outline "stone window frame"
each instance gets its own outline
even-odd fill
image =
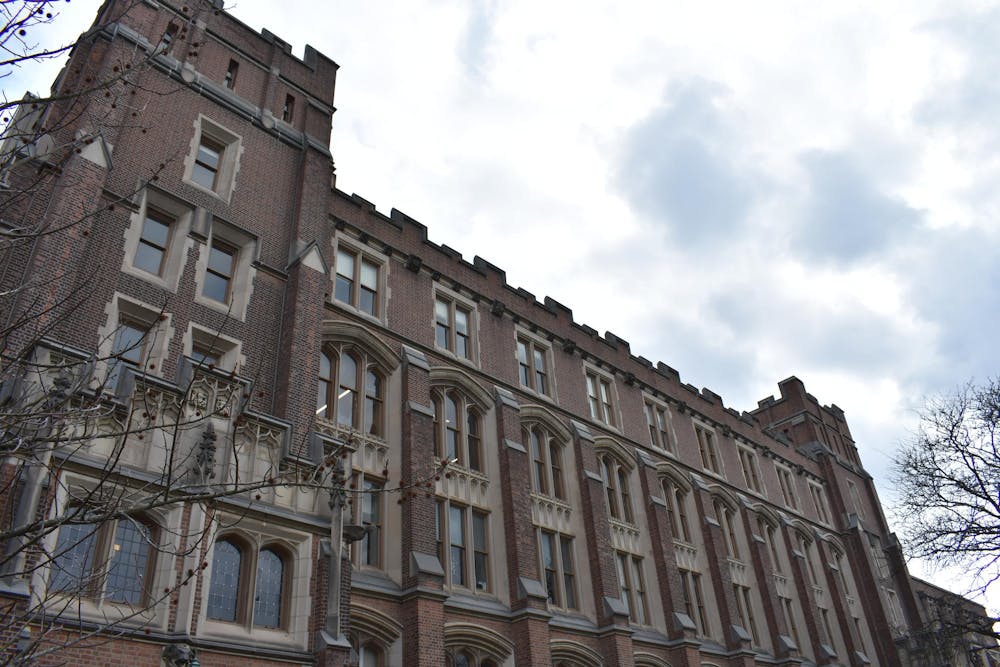
[[[193,123],[194,131],[184,163],[183,182],[199,191],[207,193],[229,204],[236,185],[243,149],[242,137],[203,114],[199,114]],[[213,187],[209,188],[195,181],[193,175],[196,161],[203,137],[222,147],[218,169]]]
[[[703,471],[719,478],[726,479],[725,467],[719,446],[718,434],[714,428],[694,418],[692,421]]]
[[[864,503],[861,497],[860,490],[853,480],[848,479],[847,482],[849,494],[851,498],[858,516],[863,521],[867,519],[867,511]]]
[[[463,389],[461,385],[447,384],[435,384],[431,389],[432,403],[434,410],[434,431],[435,453],[441,459],[457,459],[454,464],[466,469],[483,474],[487,474],[487,464],[485,443],[485,418],[489,406]],[[456,416],[459,422],[454,429],[448,426],[445,419],[446,400],[452,400],[456,407]],[[456,432],[456,450],[452,458],[447,450],[447,434],[450,429]],[[473,435],[470,425],[474,420],[478,432]],[[477,466],[472,465],[474,457],[478,462]],[[473,451],[478,450],[473,458]]]
[[[656,451],[665,453],[671,457],[677,457],[676,445],[677,441],[676,434],[673,422],[673,415],[668,404],[644,392],[643,395],[644,409],[650,436],[651,447]]]
[[[362,539],[352,543],[350,549],[352,562],[356,568],[379,571],[386,571],[385,535],[388,521],[385,501],[387,481],[384,476],[369,473],[364,470],[354,469],[351,476],[352,502],[350,514],[355,524],[365,526],[367,529]],[[364,522],[364,505],[366,501],[374,503],[373,507],[378,515],[378,522]],[[373,563],[367,561],[363,552],[366,544],[370,544],[374,541],[378,560]],[[366,484],[372,484],[372,490],[366,489]]]
[[[713,508],[718,523],[723,534],[723,542],[726,549],[726,558],[745,563],[745,558],[748,554],[741,538],[746,536],[746,527],[743,523],[737,502],[717,488],[711,495]]]
[[[495,550],[491,539],[490,528],[492,512],[487,508],[446,497],[438,496],[435,500],[435,532],[438,549],[437,555],[444,572],[444,582],[446,587],[462,590],[473,595],[495,596],[496,583]],[[463,551],[462,564],[465,581],[456,583],[452,578],[453,566],[451,555],[454,547],[459,546],[452,542],[452,509],[457,509],[461,513],[462,542],[460,547]],[[485,586],[479,589],[477,579],[477,556],[480,552],[485,554]],[[483,530],[484,548],[480,550],[475,539],[475,519],[477,515],[484,519]]]
[[[128,383],[122,384],[122,376],[118,376],[113,386],[107,385],[106,380],[113,366],[112,361],[113,349],[117,332],[123,319],[148,325],[143,344],[143,361],[141,366],[134,367],[134,372],[162,376],[164,363],[168,357],[168,348],[174,333],[171,315],[152,305],[120,292],[114,292],[104,311],[106,316],[105,322],[98,330],[98,348],[92,384],[93,389],[103,388],[105,392],[116,395],[127,387]]]
[[[389,297],[389,286],[388,279],[390,268],[389,256],[373,249],[359,240],[343,233],[336,233],[331,241],[332,250],[329,280],[330,288],[328,303],[365,319],[383,326],[387,325],[387,317]],[[378,273],[375,300],[375,314],[368,313],[360,308],[360,298],[356,296],[359,286],[352,289],[351,301],[343,301],[336,298],[337,262],[338,253],[342,246],[348,253],[355,254],[358,261],[365,259],[377,266]],[[355,273],[354,282],[359,283],[359,273]]]
[[[620,400],[614,375],[593,364],[585,362],[583,367],[586,397],[591,421],[616,432],[621,432],[622,419],[620,407]],[[597,392],[596,396],[592,396],[590,392],[591,385]],[[607,388],[607,396],[603,396],[603,390]],[[595,412],[595,401],[598,408]]]
[[[578,576],[577,560],[574,547],[575,537],[549,528],[545,528],[536,525],[535,530],[538,549],[539,569],[543,586],[546,586],[546,574],[549,569],[554,570],[556,583],[555,597],[549,592],[548,605],[552,608],[575,611],[580,609],[580,594],[577,582]],[[552,539],[552,568],[546,568],[543,554],[542,541],[546,535]],[[570,563],[570,572],[566,571],[566,559],[567,543]],[[567,583],[567,576],[571,579],[571,583]],[[568,596],[567,590],[572,591]]]
[[[819,522],[825,525],[832,525],[832,520],[827,495],[825,489],[822,484],[808,479],[807,484],[816,514]]]
[[[517,326],[515,330],[514,362],[517,369],[517,382],[520,389],[553,403],[557,402],[558,396],[552,344],[543,337],[523,327]],[[545,364],[544,376],[546,385],[545,391],[539,391],[537,387],[537,369],[535,363],[535,354],[539,352]],[[524,382],[522,376],[522,366],[519,356],[519,348],[521,344],[525,344],[527,355],[528,383]]]
[[[89,621],[102,624],[113,623],[123,628],[146,628],[166,632],[169,619],[171,595],[161,593],[164,588],[173,584],[175,575],[175,559],[168,556],[179,548],[179,536],[163,527],[179,525],[183,508],[176,506],[149,510],[142,516],[144,523],[155,525],[156,550],[164,552],[153,557],[147,571],[151,576],[146,587],[148,594],[141,610],[130,604],[111,601],[102,598],[74,595],[68,604],[53,604],[58,615],[67,614],[72,622]],[[55,487],[55,495],[49,511],[49,519],[61,516],[77,497],[84,499],[100,485],[99,480],[73,472],[64,472]],[[37,591],[47,590],[51,575],[51,566],[47,563],[34,569],[31,575],[31,588]],[[53,530],[40,541],[44,554],[55,554],[59,530]],[[64,598],[58,592],[47,595],[52,602]],[[110,540],[104,543],[109,551],[112,545]],[[103,533],[108,529],[102,525],[98,530]]]
[[[478,310],[476,302],[463,296],[458,292],[436,282],[433,289],[434,309],[431,315],[434,334],[434,346],[437,351],[460,362],[478,367],[480,363],[479,346],[478,342],[479,324]],[[456,312],[460,308],[468,313],[468,356],[461,356],[456,352],[457,345]],[[449,329],[447,345],[443,347],[437,341],[437,304],[439,300],[448,304],[449,312],[448,325]]]
[[[211,222],[208,238],[198,244],[195,280],[195,302],[208,307],[240,321],[245,321],[256,275],[256,269],[253,265],[258,252],[258,240],[256,236],[247,231],[215,217]],[[212,246],[216,239],[223,245],[236,249],[236,254],[226,304],[204,294],[208,264]]]
[[[700,637],[712,637],[712,629],[710,617],[707,610],[704,586],[702,582],[703,572],[682,568],[678,568],[682,600],[685,611],[696,627],[696,635]],[[695,614],[689,613],[692,611],[698,612]]]
[[[191,322],[183,338],[183,354],[192,360],[194,366],[201,365],[194,361],[194,353],[197,346],[217,354],[218,362],[214,368],[221,371],[238,373],[241,368],[246,364],[246,359],[242,352],[242,341],[213,330],[207,326]]]
[[[797,491],[795,487],[795,475],[790,467],[775,461],[775,467],[779,482],[779,487],[782,493],[782,500],[785,507],[796,511],[800,511],[800,504]]]
[[[697,514],[691,504],[692,500],[693,486],[685,474],[679,469],[669,464],[662,464],[658,467],[657,476],[660,487],[664,494],[664,501],[669,523],[668,529],[673,540],[693,547],[697,545],[690,517]]]
[[[646,626],[653,624],[652,611],[649,598],[650,594],[647,584],[648,579],[643,571],[645,560],[642,555],[636,554],[626,551],[614,550],[613,554],[621,595],[621,599],[629,611],[629,623]],[[636,609],[641,609],[642,618],[636,618]],[[641,601],[641,605],[636,606],[635,601]]]
[[[124,233],[124,253],[121,271],[157,285],[171,292],[177,293],[179,281],[186,263],[187,252],[195,243],[189,237],[198,209],[153,187],[147,187],[143,192],[138,208],[130,216],[130,222]],[[138,250],[145,221],[151,209],[170,219],[170,229],[168,243],[160,272],[156,275],[134,265],[134,259]]]
[[[313,535],[267,521],[227,514],[217,516],[213,526],[209,549],[203,558],[208,565],[203,574],[203,602],[200,606],[197,619],[198,637],[229,641],[264,643],[302,650],[308,648],[309,614],[299,611],[310,607],[306,603],[310,596],[313,561],[312,556]],[[244,549],[253,552],[253,557],[240,565],[250,574],[250,583],[256,575],[257,552],[270,546],[284,551],[284,581],[288,583],[282,587],[283,621],[280,628],[253,626],[252,611],[255,586],[246,585],[240,593],[243,609],[238,611],[238,621],[232,622],[208,618],[208,597],[211,587],[215,543],[226,538],[240,540]]]
[[[593,445],[599,468],[598,472],[605,490],[606,505],[611,519],[634,526],[640,525],[633,484],[633,474],[636,469],[635,460],[625,448],[616,441],[609,438],[598,438]]]
[[[743,479],[746,485],[747,490],[757,495],[766,497],[766,489],[762,480],[762,473],[759,463],[759,458],[756,451],[752,448],[737,442],[737,452]]]

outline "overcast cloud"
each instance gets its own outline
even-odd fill
[[[395,206],[429,226],[432,239],[502,266],[512,284],[567,304],[579,321],[630,340],[634,353],[675,366],[685,381],[709,386],[734,408],[751,409],[786,376],[796,374],[821,401],[845,408],[864,461],[889,501],[888,458],[913,421],[912,409],[924,396],[999,371],[1000,269],[1000,78],[1000,12],[973,2],[775,3],[469,2],[456,0],[310,3],[239,0],[233,12],[254,28],[266,27],[293,44],[299,55],[307,42],[340,63],[333,143],[339,186],[375,202],[383,212]],[[49,72],[5,80],[3,89],[18,91]],[[72,2],[73,12],[93,13],[97,2]]]

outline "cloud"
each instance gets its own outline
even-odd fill
[[[493,24],[496,12],[496,4],[494,0],[477,0],[470,4],[469,16],[459,42],[459,57],[465,66],[469,75],[475,77],[482,76],[484,68],[488,65],[488,47],[493,35]]]
[[[909,259],[908,297],[922,317],[936,324],[938,332],[934,354],[939,361],[925,373],[924,385],[927,390],[940,390],[955,386],[972,377],[980,379],[1000,372],[1000,346],[996,344],[1000,328],[1000,232],[985,232],[974,228],[938,230]]]
[[[801,156],[801,163],[807,174],[808,190],[801,216],[792,232],[792,247],[809,259],[847,263],[878,256],[921,222],[921,214],[902,200],[880,191],[872,173],[866,173],[855,157],[845,152],[821,151],[810,151]]]
[[[946,52],[949,48],[953,56],[957,55],[958,63],[943,67],[947,74],[953,74],[931,90],[917,110],[917,119],[925,123],[952,125],[959,129],[973,125],[979,130],[984,129],[996,139],[1000,139],[996,129],[996,119],[1000,101],[1000,79],[995,75],[1000,68],[1000,51],[995,47],[1000,41],[1000,8],[994,8],[978,13],[960,13],[928,24],[929,31],[943,40]]]
[[[696,244],[717,239],[740,230],[752,202],[752,190],[749,175],[740,168],[730,143],[731,133],[721,108],[727,91],[722,86],[703,80],[692,80],[669,89],[662,104],[626,132],[621,156],[616,168],[615,185],[639,214],[664,227],[673,238],[684,244]]]

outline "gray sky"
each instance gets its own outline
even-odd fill
[[[923,396],[996,373],[1000,354],[995,332],[1000,315],[1000,157],[1000,50],[1000,11],[983,2],[670,2],[419,2],[309,2],[241,0],[231,10],[254,29],[266,27],[292,44],[297,55],[307,42],[340,64],[333,142],[339,187],[374,202],[382,212],[395,207],[428,225],[432,239],[505,268],[510,283],[569,305],[578,321],[629,340],[634,353],[677,367],[684,381],[713,389],[736,409],[750,409],[794,373],[819,400],[845,408],[865,464],[890,502],[889,457],[912,424]],[[27,71],[3,82],[5,92],[44,88],[54,71]],[[75,0],[62,23],[79,32],[96,9],[97,1]]]

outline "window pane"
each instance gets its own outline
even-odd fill
[[[283,563],[277,553],[268,548],[259,552],[256,582],[256,591],[254,605],[254,625],[266,627],[279,627],[281,623],[281,616],[283,573]]]
[[[164,255],[163,251],[144,242],[140,241],[137,247],[133,260],[133,266],[152,274],[159,275],[161,270],[162,260]]]
[[[361,500],[361,524],[370,528],[364,535],[361,542],[361,559],[363,564],[374,566],[380,566],[380,540],[382,484],[366,479],[363,485],[364,493]]]
[[[203,295],[219,302],[226,303],[228,299],[229,279],[210,272],[206,272]]]
[[[375,306],[376,302],[375,297],[375,292],[363,286],[360,291],[360,302],[358,306],[361,311],[371,315],[376,315],[376,310]]]
[[[205,139],[203,138],[198,150],[197,161],[207,166],[208,167],[217,169],[221,155],[220,151],[211,146],[206,144]]]
[[[208,264],[209,269],[225,276],[230,276],[235,252],[227,248],[218,246],[214,242],[210,249]]]
[[[237,621],[237,606],[242,555],[238,547],[231,542],[224,540],[216,543],[214,550],[207,613],[208,618],[227,621]]]
[[[449,331],[447,326],[446,326],[439,323],[435,325],[435,344],[439,347],[448,349],[448,335]]]
[[[449,322],[449,303],[438,299],[435,303],[435,322],[448,326]]]
[[[209,189],[214,189],[216,171],[207,168],[200,163],[196,162],[193,166],[192,173],[192,180],[199,185]]]
[[[137,605],[142,602],[145,589],[151,549],[149,529],[144,525],[121,519],[115,532],[108,569],[105,591],[105,599]]]
[[[65,524],[59,530],[54,557],[52,561],[49,587],[50,591],[64,591],[79,592],[88,584],[87,579],[91,576],[94,565],[93,554],[96,530],[96,526],[88,524],[79,525]]]
[[[378,276],[378,265],[363,259],[361,265],[361,271],[360,282],[363,287],[367,288],[373,292],[377,292]]]
[[[118,356],[122,359],[137,365],[141,362],[146,332],[131,323],[126,322],[122,322],[117,330],[111,353]]]
[[[453,545],[465,545],[464,528],[464,511],[462,507],[450,506],[449,511],[449,526],[450,540]]]
[[[455,322],[456,332],[467,335],[469,331],[468,320],[468,311],[458,308],[456,310]]]
[[[469,358],[468,342],[468,338],[461,334],[456,334],[456,346],[455,353],[462,358]]]
[[[142,240],[146,241],[151,244],[162,248],[166,247],[169,236],[169,223],[160,220],[151,216],[147,216],[144,221],[141,236]]]
[[[347,303],[351,302],[352,281],[337,274],[335,282],[335,299],[342,302]]]
[[[472,470],[482,471],[481,452],[479,433],[479,418],[476,412],[470,408],[467,412],[467,431],[468,453],[468,465]]]

